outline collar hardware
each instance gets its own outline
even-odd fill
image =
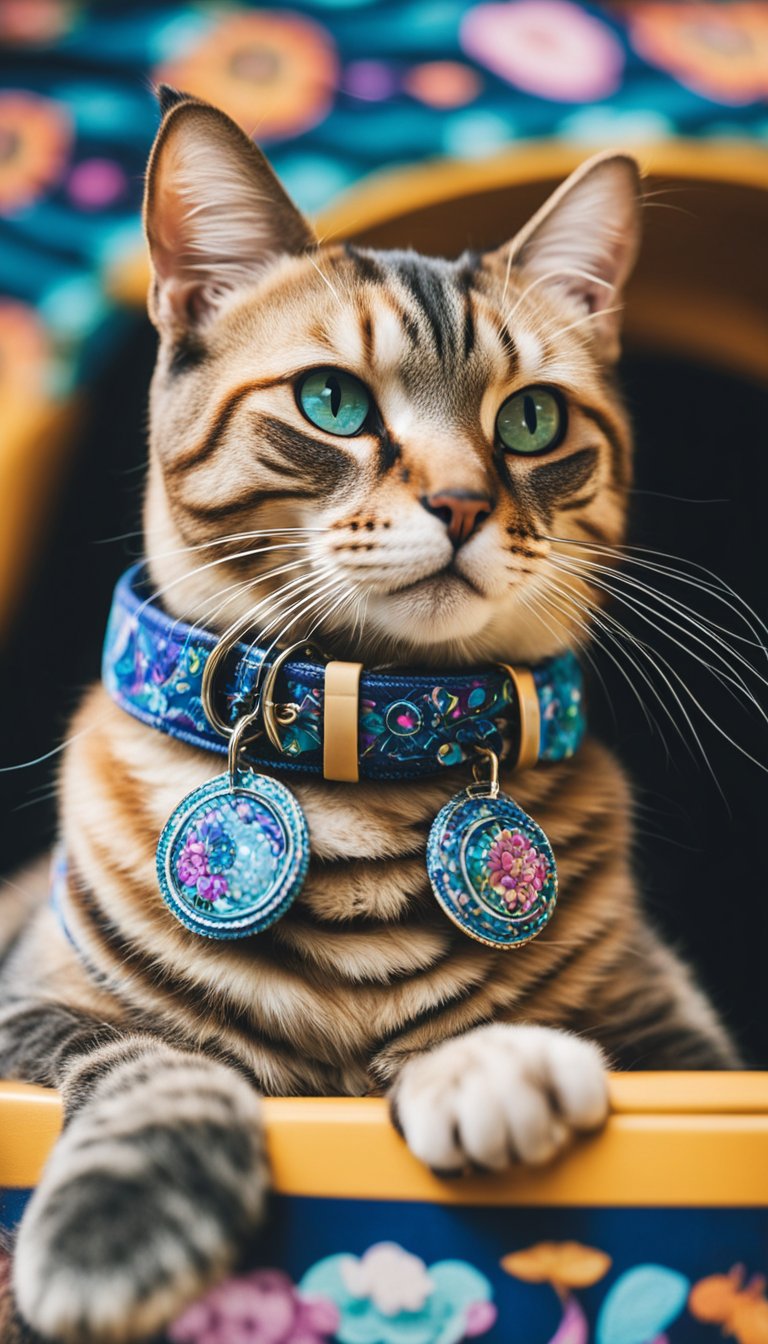
[[[541,749],[541,708],[535,680],[530,668],[505,664],[500,664],[512,682],[517,696],[518,718],[518,738],[516,755],[512,762],[512,768],[516,770],[529,768],[538,763]]]
[[[447,916],[469,937],[498,950],[524,946],[548,924],[557,900],[557,870],[550,843],[538,824],[499,788],[499,761],[504,756],[524,768],[540,760],[561,761],[576,751],[584,731],[581,673],[573,655],[567,652],[528,669],[507,666],[431,674],[413,670],[368,672],[358,663],[312,658],[316,651],[296,644],[268,661],[271,651],[236,642],[236,626],[221,638],[177,621],[152,603],[143,569],[136,565],[117,584],[104,647],[102,680],[115,702],[139,720],[196,747],[227,755],[227,770],[193,790],[178,805],[163,828],[157,848],[157,876],[161,895],[173,916],[195,935],[217,939],[245,938],[265,931],[286,912],[302,887],[309,861],[309,830],[298,800],[274,774],[275,768],[322,774],[330,780],[414,779],[474,761],[474,780],[443,807],[432,824],[425,857],[435,898]],[[276,700],[278,677],[282,677],[281,700]]]
[[[360,779],[397,780],[422,778],[473,762],[477,746],[488,747],[513,768],[526,768],[538,761],[560,761],[575,754],[585,730],[581,672],[573,653],[565,652],[528,668],[494,666],[429,672],[418,669],[358,670],[347,675],[357,680],[356,697],[348,685],[326,715],[327,656],[304,645],[279,653],[215,634],[175,619],[152,601],[150,583],[141,565],[129,570],[117,584],[104,647],[103,680],[108,693],[121,708],[144,723],[200,749],[224,755],[237,719],[260,708],[262,731],[243,746],[242,761],[249,766],[284,773],[304,773],[335,778],[354,779],[352,704],[357,703],[357,774]],[[338,674],[331,670],[329,687],[335,700]]]
[[[294,702],[284,703],[276,703],[274,699],[278,675],[283,667],[293,655],[300,651],[309,658],[314,654],[323,659],[322,651],[318,649],[314,645],[299,641],[280,651],[269,665],[264,679],[259,701],[266,735],[274,749],[282,754],[285,749],[278,727],[287,727],[296,722],[300,711],[300,706]],[[266,664],[262,662],[260,672]]]
[[[495,799],[499,793],[500,764],[499,759],[495,752],[489,748],[479,746],[475,749],[479,758],[473,765],[472,771],[475,784],[480,786],[483,794]],[[483,761],[487,763],[489,771],[489,777],[487,781],[483,781],[481,777],[481,765]]]
[[[324,715],[323,774],[325,779],[344,782],[359,782],[359,726],[360,714],[359,695],[360,681],[363,665],[359,663],[331,660],[326,665],[324,683]]]

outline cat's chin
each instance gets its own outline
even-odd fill
[[[521,601],[520,594],[507,594],[504,600],[484,595],[457,575],[443,573],[389,593],[368,593],[363,623],[347,634],[338,628],[326,632],[336,658],[361,658],[368,666],[387,665],[420,666],[431,669],[469,667],[496,662],[531,664],[564,651],[571,643],[564,625],[561,632],[537,618],[528,601]]]
[[[366,616],[366,625],[394,645],[425,653],[429,650],[457,644],[466,646],[488,623],[491,611],[487,598],[459,574],[442,572],[391,593],[370,595]]]

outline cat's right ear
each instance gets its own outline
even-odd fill
[[[163,119],[150,156],[145,189],[144,221],[153,270],[148,314],[158,328],[174,335],[205,327],[226,297],[251,282],[280,255],[299,254],[315,246],[313,232],[285,192],[263,154],[233,120],[215,108],[161,86],[159,96]]]
[[[508,275],[511,263],[528,279],[530,288],[550,286],[581,314],[604,357],[615,361],[619,352],[619,330],[623,289],[634,264],[639,245],[641,188],[637,162],[627,153],[606,151],[593,156],[564,182],[511,242],[492,254]]]

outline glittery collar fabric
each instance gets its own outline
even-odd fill
[[[510,751],[516,735],[516,695],[510,679],[499,667],[430,675],[422,671],[364,672],[361,676],[359,734],[361,779],[402,779],[423,777],[470,760],[477,745],[489,747],[502,757]],[[102,670],[104,685],[117,704],[140,721],[196,747],[225,754],[228,742],[207,720],[200,698],[204,664],[218,641],[216,635],[174,619],[152,600],[142,565],[128,570],[117,583],[105,641]],[[286,662],[278,677],[275,700],[299,707],[294,723],[282,730],[283,752],[278,752],[261,736],[245,754],[247,762],[263,768],[322,774],[324,664],[299,658]],[[558,761],[575,754],[585,731],[582,677],[576,658],[568,652],[532,667],[541,709],[540,760]],[[221,716],[232,722],[249,706],[265,652],[244,642],[233,647],[222,675]]]

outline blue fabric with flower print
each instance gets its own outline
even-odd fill
[[[449,158],[480,159],[525,144],[552,140],[585,147],[657,143],[675,136],[767,138],[764,6],[757,0],[731,4],[710,0],[694,5],[667,0],[621,5],[602,0],[305,0],[65,0],[0,0],[0,407],[28,398],[59,401],[104,365],[121,336],[120,296],[143,249],[140,216],[143,170],[158,120],[153,90],[162,81],[221,107],[266,147],[280,179],[301,209],[315,215],[346,189],[381,169]]]
[[[361,777],[376,779],[418,778],[470,760],[479,744],[503,756],[508,754],[516,734],[517,700],[510,677],[499,667],[468,672],[433,675],[417,672],[363,672],[360,685],[359,747]],[[123,575],[116,588],[105,641],[102,670],[104,685],[117,704],[143,722],[192,745],[224,754],[228,742],[207,720],[201,700],[202,670],[218,639],[214,634],[174,619],[152,600],[143,567],[138,564]],[[279,674],[275,700],[298,706],[296,721],[283,730],[281,753],[262,736],[244,752],[244,762],[258,767],[322,774],[324,663],[300,658],[287,662]],[[558,761],[574,755],[584,734],[583,685],[579,664],[570,652],[543,661],[532,669],[541,709],[540,759]],[[242,643],[233,647],[222,678],[222,717],[233,723],[249,704],[265,654],[256,647]]]

